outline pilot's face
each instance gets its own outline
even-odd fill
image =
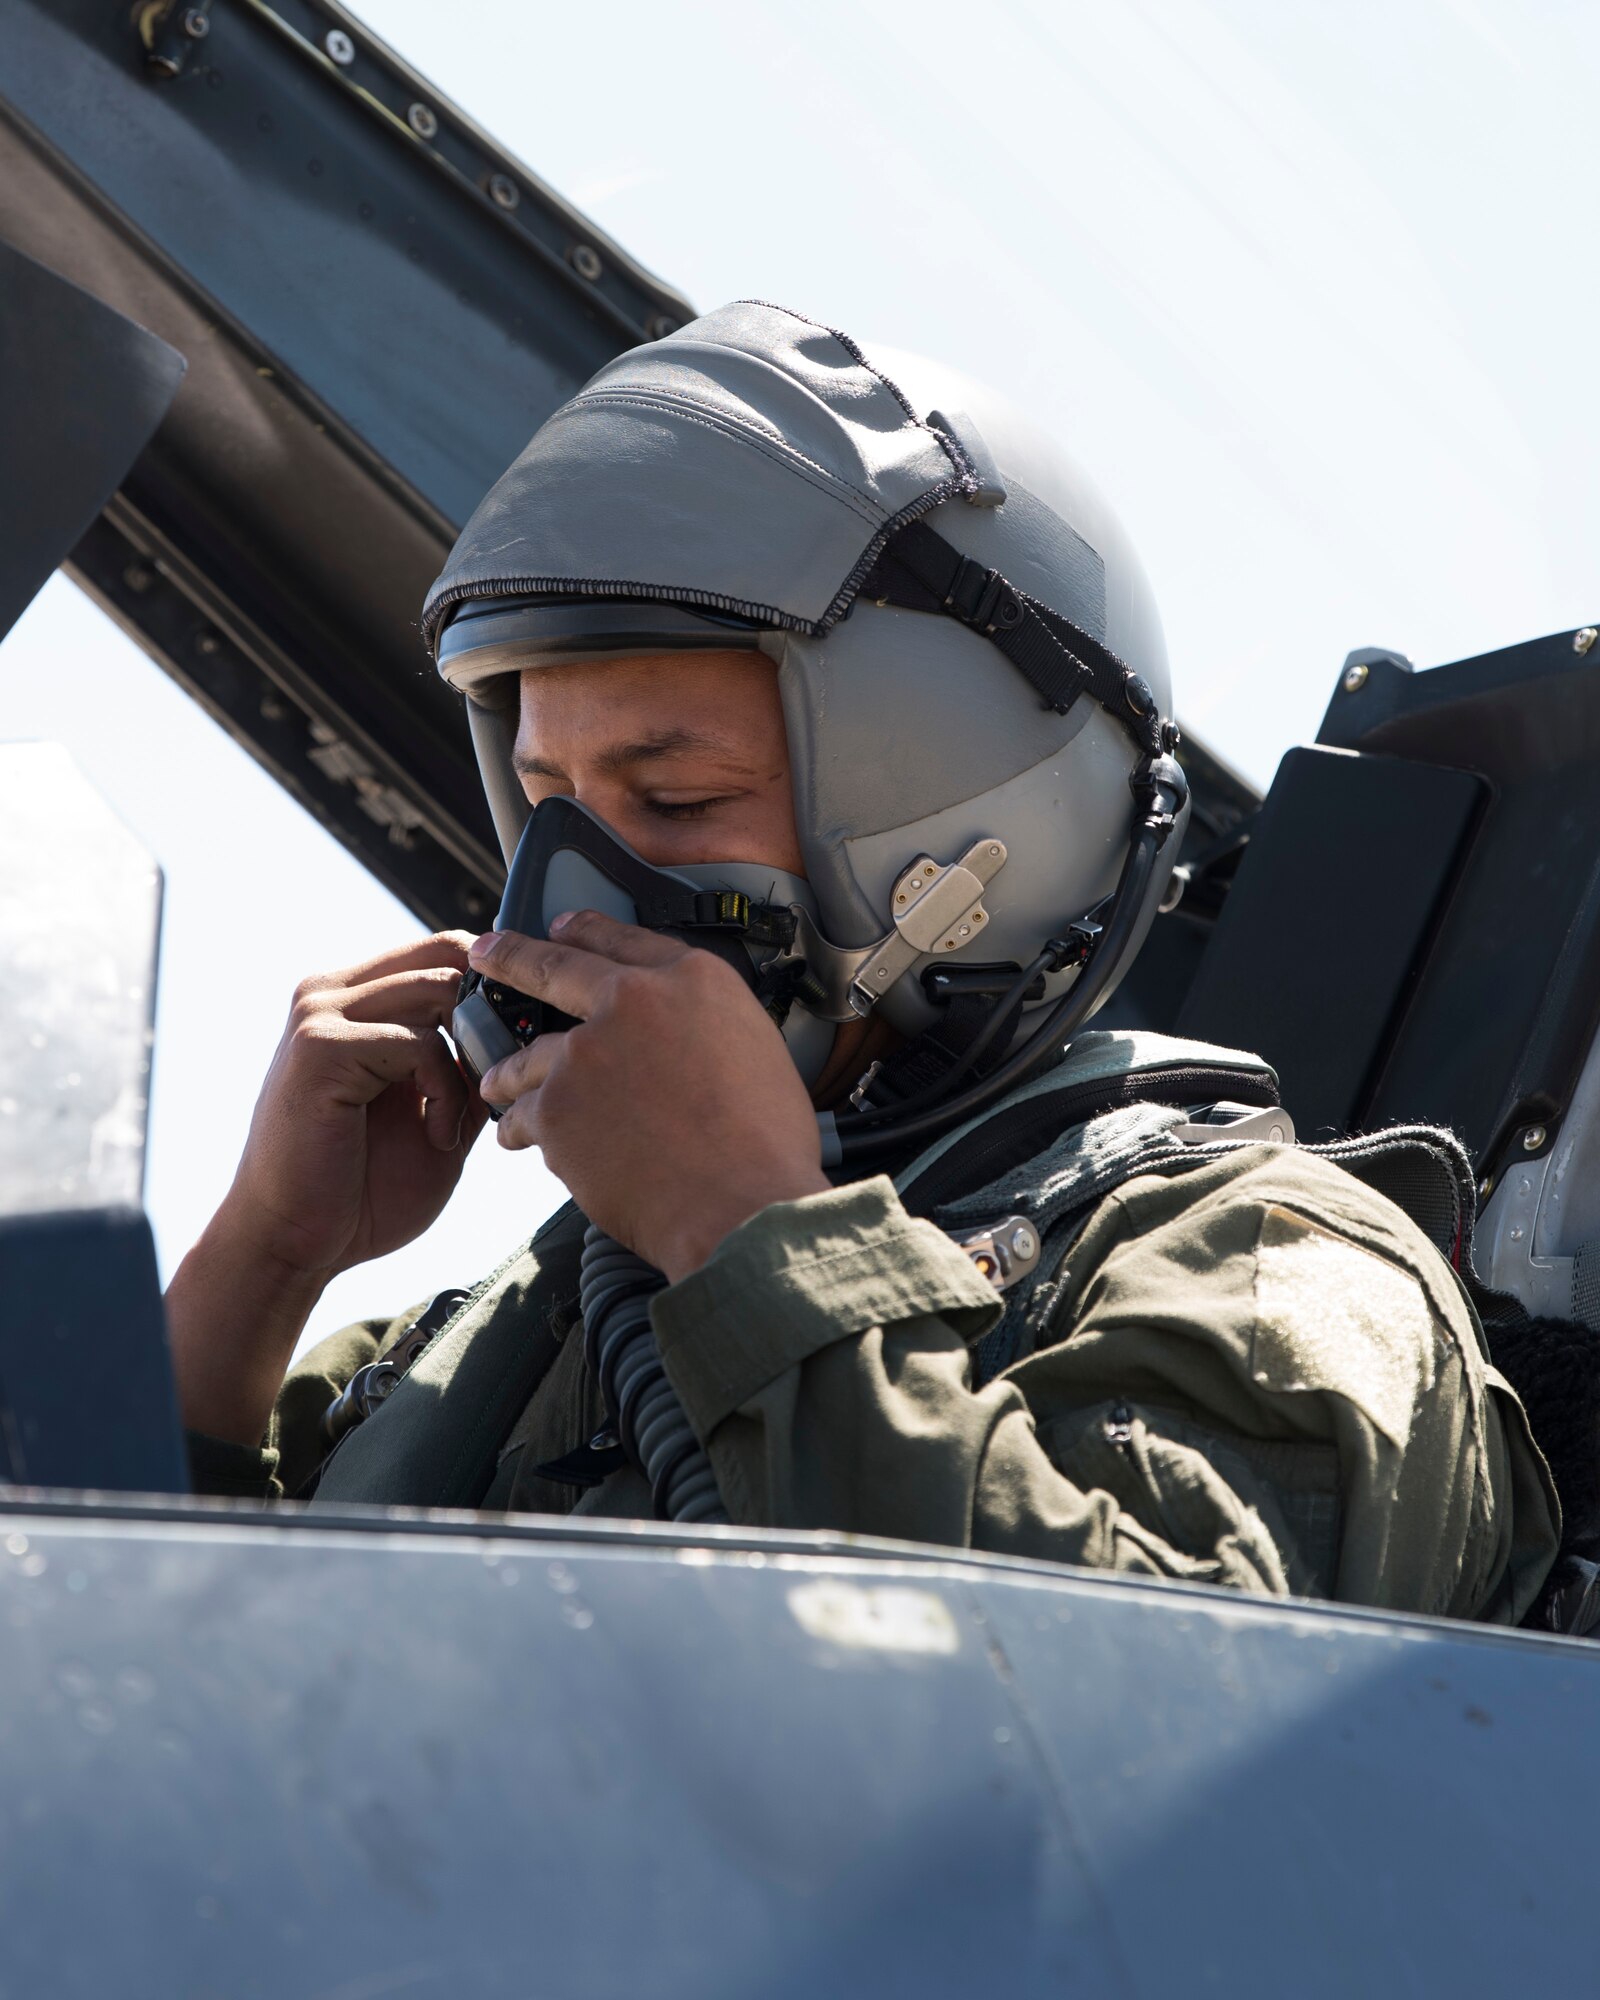
[[[800,876],[805,873],[796,835],[786,736],[774,663],[752,650],[658,654],[530,669],[522,674],[515,762],[526,794],[534,804],[556,793],[575,797],[655,866],[707,862],[756,862]]]

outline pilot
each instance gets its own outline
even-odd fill
[[[1447,1135],[1297,1145],[1266,1065],[1245,1053],[1086,1025],[1134,956],[1171,882],[1187,808],[1163,640],[1149,587],[1120,527],[1080,470],[1004,400],[910,358],[882,368],[839,332],[770,305],[736,303],[611,363],[546,423],[470,520],[426,604],[423,627],[442,676],[463,696],[511,879],[496,933],[438,935],[300,986],[229,1194],[172,1281],[167,1310],[197,1487],[215,1493],[839,1530],[1230,1587],[1516,1624],[1555,1560],[1560,1516],[1548,1472],[1449,1257],[1471,1232]],[[331,1276],[415,1238],[442,1210],[488,1113],[503,1148],[539,1148],[574,1199],[475,1288],[337,1333],[289,1365],[308,1315]],[[1454,1199],[1398,1208],[1375,1183]]]

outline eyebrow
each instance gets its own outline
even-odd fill
[[[608,746],[595,759],[598,769],[608,775],[687,752],[707,753],[718,757],[730,770],[748,774],[752,767],[732,761],[732,746],[721,736],[675,725],[648,733],[641,737]],[[559,779],[565,774],[534,753],[518,751],[513,759],[516,770],[523,775]]]

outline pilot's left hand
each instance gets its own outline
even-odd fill
[[[505,1110],[497,1128],[501,1145],[515,1150],[535,1145],[593,1223],[675,1281],[699,1267],[729,1232],[767,1205],[826,1190],[815,1111],[780,1033],[736,971],[709,952],[588,910],[555,919],[547,943],[511,933],[488,934],[470,947],[471,967],[578,1019],[571,1031],[547,1033],[495,1066],[482,1081],[484,1100]]]

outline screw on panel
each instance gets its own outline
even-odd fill
[[[214,632],[203,631],[195,638],[195,649],[202,657],[213,657],[221,651],[221,641]]]
[[[355,47],[351,38],[344,30],[332,29],[325,35],[323,47],[328,57],[338,66],[348,66],[355,60]]]
[[[183,31],[191,40],[203,40],[209,32],[211,25],[207,14],[201,7],[195,6],[187,9],[183,15],[181,24]]]
[[[572,246],[568,254],[571,264],[580,276],[591,283],[597,281],[602,274],[603,266],[599,254],[589,245],[581,243]]]
[[[148,565],[134,561],[123,570],[123,584],[134,594],[141,594],[150,588],[155,581],[155,573]]]
[[[505,174],[497,173],[490,176],[487,185],[488,193],[496,205],[507,211],[514,210],[520,203],[520,191],[514,182]]]
[[[1579,629],[1573,636],[1573,651],[1581,656],[1587,654],[1595,644],[1600,635],[1600,631],[1593,627]]]
[[[420,102],[414,102],[409,107],[407,113],[407,121],[410,127],[417,135],[425,140],[430,140],[436,135],[438,128],[438,118],[430,107]]]
[[[1526,1152],[1533,1153],[1543,1149],[1548,1136],[1546,1127],[1542,1125],[1532,1125],[1524,1131],[1521,1143]]]
[[[662,339],[678,330],[679,322],[667,314],[655,314],[648,320],[646,331],[651,339]]]
[[[1369,677],[1369,666],[1364,663],[1355,663],[1348,668],[1342,678],[1342,689],[1348,693],[1356,693],[1365,685]]]

